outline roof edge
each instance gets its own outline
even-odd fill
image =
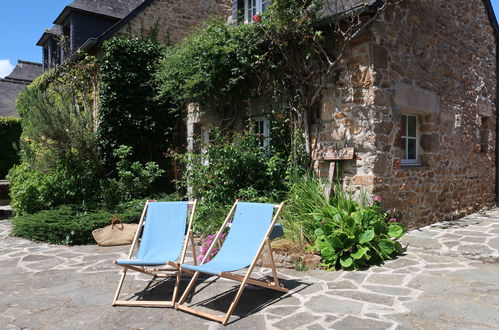
[[[496,42],[498,41],[499,37],[499,26],[494,10],[492,5],[491,0],[483,0],[484,5],[485,5],[488,17],[491,25],[494,30],[496,38]]]
[[[90,38],[79,48],[85,51],[87,51],[95,45],[104,41],[110,38],[118,31],[123,27],[131,20],[136,17],[139,13],[155,1],[156,0],[146,0],[138,6],[133,10],[126,16],[120,20],[96,38]]]
[[[27,64],[33,65],[42,66],[42,63],[29,61],[25,60],[18,60],[18,63]]]
[[[53,24],[62,26],[66,17],[72,12],[77,12],[89,14],[96,16],[111,18],[118,20],[121,20],[120,17],[108,15],[92,11],[82,9],[74,7],[68,6],[67,5],[54,21]]]

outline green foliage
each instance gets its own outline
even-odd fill
[[[164,97],[172,97],[180,103],[196,102],[205,107],[226,109],[245,100],[248,88],[244,87],[249,83],[248,77],[254,75],[267,61],[268,46],[266,39],[257,26],[251,24],[234,26],[218,21],[211,21],[206,27],[197,31],[167,50],[157,74],[157,79],[160,83],[160,95]]]
[[[294,174],[289,183],[289,191],[285,206],[281,217],[286,237],[303,247],[314,242],[316,237],[314,232],[319,226],[319,220],[313,216],[315,212],[324,208],[329,202],[324,194],[325,187],[315,176],[312,172],[304,175]]]
[[[36,165],[32,165],[29,161],[24,161],[10,170],[8,178],[10,182],[11,204],[17,214],[31,213],[63,204],[79,203],[90,203],[95,202],[98,196],[96,189],[99,185],[99,178],[95,175],[99,168],[99,164],[91,160],[84,160],[75,150],[74,153],[66,154],[53,164],[51,168],[40,169]]]
[[[96,199],[95,188],[99,186],[99,179],[102,175],[102,168],[97,150],[96,137],[94,133],[93,106],[93,93],[95,85],[96,63],[94,57],[86,57],[78,65],[61,67],[56,71],[48,71],[38,78],[18,96],[17,103],[23,127],[21,139],[21,164],[11,169],[9,173],[11,188],[12,205],[17,214],[29,213],[67,203],[90,203]]]
[[[0,117],[0,179],[5,177],[11,167],[19,162],[19,141],[22,130],[21,123],[19,118],[11,117]]]
[[[379,264],[405,251],[396,239],[401,238],[405,230],[401,224],[388,219],[388,215],[382,210],[380,204],[376,202],[372,205],[363,208],[347,194],[340,192],[341,188],[337,186],[331,203],[316,211],[313,215],[320,225],[315,231],[316,240],[315,245],[316,250],[321,254],[323,260],[322,265],[330,269],[362,269],[374,264]]]
[[[172,131],[177,115],[176,109],[166,97],[159,101],[155,98],[157,85],[152,80],[158,62],[162,56],[162,46],[152,41],[146,41],[138,39],[125,39],[113,38],[103,44],[102,56],[100,60],[99,109],[98,144],[108,172],[116,170],[115,164],[119,160],[113,155],[113,151],[121,145],[126,145],[132,147],[131,159],[142,162],[155,161],[164,168],[168,168],[164,155],[171,146],[173,138]]]
[[[58,244],[72,245],[83,244],[95,244],[92,234],[93,230],[111,224],[112,217],[116,215],[125,223],[137,223],[139,219],[144,206],[144,199],[137,199],[118,204],[113,208],[106,207],[101,205],[96,205],[89,207],[70,205],[63,205],[51,210],[45,210],[32,214],[27,214],[13,218],[13,228],[12,235],[25,238],[36,241]],[[170,201],[179,199],[178,195],[161,195],[154,198],[159,201]]]
[[[362,195],[360,204],[353,198],[352,194],[347,192],[339,185],[335,185],[333,193],[329,201],[324,192],[326,187],[312,174],[307,174],[303,176],[296,175],[292,177],[287,201],[282,217],[286,237],[299,244],[306,250],[313,244],[314,249],[321,254],[323,266],[329,269],[360,269],[374,264],[378,264],[404,251],[397,239],[404,235],[404,227],[394,219],[388,219],[387,213],[383,211],[379,202],[368,205]]]
[[[132,148],[128,146],[121,146],[113,152],[113,155],[119,159],[117,163],[118,175],[118,179],[102,180],[103,192],[103,200],[109,205],[113,205],[119,202],[125,201],[144,196],[150,193],[151,184],[164,172],[155,162],[149,162],[144,165],[137,161],[131,162],[129,158],[132,152]]]
[[[96,138],[94,132],[94,101],[93,97],[96,82],[97,66],[95,58],[88,56],[77,65],[65,66],[57,71],[48,71],[38,78],[18,95],[17,105],[22,121],[23,130],[22,139],[22,148],[27,160],[39,167],[49,168],[62,157],[76,149],[84,159],[97,159]]]
[[[287,156],[269,149],[264,149],[259,146],[257,137],[250,131],[246,131],[242,134],[235,134],[231,137],[225,137],[218,131],[213,131],[214,141],[204,147],[204,151],[198,154],[191,153],[177,156],[180,161],[185,165],[185,169],[182,184],[192,186],[192,196],[196,198],[203,198],[203,204],[199,207],[198,220],[195,226],[196,231],[209,235],[217,229],[231,205],[238,198],[256,201],[275,201],[280,199],[283,192],[286,188],[285,179],[288,168]]]

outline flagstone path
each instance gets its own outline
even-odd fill
[[[280,275],[285,286],[292,290],[286,294],[249,286],[227,328],[246,329],[325,329],[386,329],[499,328],[499,208],[457,220],[433,225],[408,233],[403,240],[409,246],[406,254],[381,266],[358,272],[338,272],[281,270]],[[126,257],[127,247],[74,246],[70,247],[37,243],[9,236],[11,225],[10,220],[0,220],[0,329],[207,329],[224,328],[219,324],[170,309],[157,308],[111,307],[110,303],[119,277],[119,269],[111,263],[113,259]],[[198,292],[188,303],[220,312],[227,308],[237,288],[232,281],[207,279],[195,288]],[[131,276],[123,287],[130,299],[166,299],[171,292],[171,281],[150,281],[148,277],[130,272]],[[256,277],[270,276],[269,269],[259,268]]]

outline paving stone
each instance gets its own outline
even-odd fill
[[[343,278],[352,280],[357,282],[358,283],[362,283],[367,276],[368,274],[364,272],[357,271],[354,271],[350,272],[346,272],[343,274]]]
[[[307,329],[312,330],[321,330],[325,329],[324,327],[317,323],[315,323],[307,327]]]
[[[453,242],[443,242],[441,243],[447,247],[447,248],[451,249],[456,246],[460,244],[459,242],[455,242],[451,241]]]
[[[350,298],[358,301],[384,305],[391,306],[394,302],[394,297],[378,294],[357,291],[335,291],[335,295]]]
[[[495,237],[497,238],[493,238],[489,240],[488,245],[493,248],[495,249],[499,249],[499,237]]]
[[[39,261],[44,260],[51,259],[54,257],[46,255],[28,254],[30,255],[26,255],[23,259],[22,257],[22,262],[28,262]]]
[[[460,231],[455,231],[455,233],[460,235],[467,236],[476,236],[483,237],[490,236],[486,233],[477,231],[465,230],[458,230]]]
[[[325,296],[316,296],[318,297],[313,297],[304,305],[313,312],[318,313],[324,313],[347,314],[358,314],[362,309],[363,304],[360,302],[351,301],[346,299],[341,299],[333,297]],[[337,296],[334,292],[329,292],[329,294]]]
[[[420,248],[426,250],[439,249],[443,246],[436,240],[431,238],[419,237],[408,235],[404,235],[400,240],[403,245],[408,245],[411,247],[415,247]]]
[[[348,281],[336,281],[334,282],[328,283],[328,287],[330,290],[339,289],[355,289],[357,288],[352,282]]]
[[[483,244],[472,244],[468,245],[461,245],[457,247],[457,251],[465,255],[481,256],[485,256],[493,252],[492,251],[492,250],[485,245]]]
[[[458,235],[454,233],[446,233],[439,237],[439,239],[443,241],[444,240],[456,240],[463,237],[462,235]]]
[[[398,269],[416,265],[420,262],[413,260],[407,258],[399,257],[398,259],[392,260],[386,262],[385,267],[392,269]]]
[[[468,237],[463,237],[463,238],[459,240],[462,242],[467,242],[478,243],[482,243],[484,242],[484,238],[482,237],[466,236]]]
[[[317,318],[316,316],[303,312],[302,313],[296,314],[282,320],[278,322],[273,324],[273,326],[278,328],[279,329],[296,329],[297,327],[309,325],[313,323],[314,323]]]
[[[392,324],[388,322],[381,321],[372,319],[364,319],[354,316],[349,316],[344,319],[335,323],[334,324],[334,328],[341,329],[386,329],[392,326]]]
[[[283,306],[281,307],[270,307],[268,310],[269,313],[280,316],[288,316],[294,313],[299,307],[300,306]]]
[[[396,296],[405,296],[410,295],[412,291],[409,289],[403,287],[389,286],[381,286],[367,285],[363,285],[362,287],[369,290],[374,292],[377,293]]]
[[[369,283],[379,284],[390,285],[401,285],[403,282],[406,276],[405,275],[385,274],[372,274],[367,278],[366,282]]]

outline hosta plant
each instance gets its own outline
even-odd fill
[[[379,197],[375,197],[374,205],[363,207],[351,199],[348,203],[331,203],[313,215],[321,225],[315,231],[316,238],[315,247],[322,257],[322,265],[329,270],[338,269],[355,270],[365,268],[374,264],[379,264],[403,252],[405,250],[397,240],[404,234],[404,227],[395,219],[391,218],[382,210]]]

